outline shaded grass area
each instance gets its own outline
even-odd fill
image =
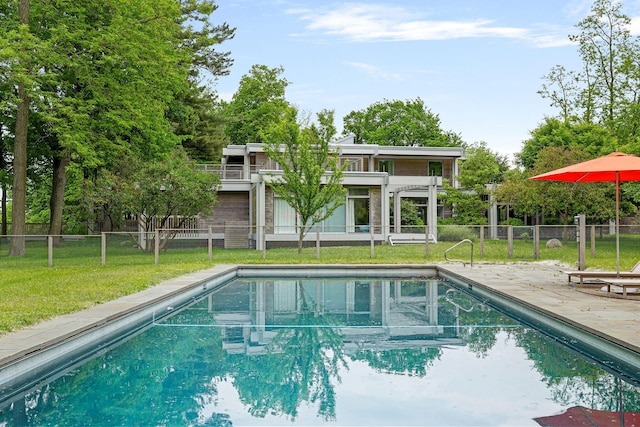
[[[267,250],[264,260],[261,251],[235,249],[231,250],[213,249],[213,262],[209,262],[206,248],[178,248],[162,251],[158,265],[154,264],[154,254],[143,253],[127,240],[109,242],[106,265],[101,265],[99,237],[62,242],[60,248],[54,248],[53,267],[48,267],[47,242],[28,242],[26,255],[22,257],[9,257],[6,241],[0,245],[0,334],[11,331],[61,315],[70,313],[126,295],[137,292],[167,279],[220,264],[260,263],[265,264],[340,263],[355,264],[407,263],[412,264],[445,262],[444,251],[453,246],[454,242],[443,242],[429,245],[429,257],[425,257],[425,245],[376,245],[373,259],[370,246],[330,247],[321,248],[318,260],[315,247],[305,248],[301,255],[293,248]],[[533,262],[533,242],[529,240],[514,241],[513,259],[508,257],[507,241],[485,240],[484,256],[480,257],[480,247],[477,241],[474,245],[474,262]],[[593,269],[615,270],[615,238],[597,240],[595,257],[591,255],[589,243],[587,245],[587,267]],[[577,257],[577,242],[565,242],[561,249],[547,249],[542,242],[538,261],[551,261],[566,264],[567,268],[575,268]],[[640,237],[621,237],[621,270],[630,270],[640,257]],[[469,261],[471,253],[471,245],[464,244],[449,252],[449,258]]]

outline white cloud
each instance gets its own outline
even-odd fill
[[[345,61],[344,64],[357,69],[364,72],[374,79],[391,80],[400,80],[401,76],[396,73],[392,73],[374,65],[364,63]]]
[[[569,44],[565,36],[557,37],[553,34],[541,34],[525,28],[494,25],[494,20],[485,19],[463,20],[426,20],[402,7],[374,5],[359,3],[342,3],[332,9],[292,9],[287,13],[299,15],[300,19],[307,22],[307,30],[339,37],[352,42],[399,41],[421,41],[487,37],[505,38],[523,40],[529,42],[538,47],[549,47]]]
[[[631,23],[629,27],[629,29],[632,35],[636,36],[640,35],[640,16],[633,16],[635,17],[631,17]]]

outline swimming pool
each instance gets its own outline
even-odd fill
[[[151,325],[135,331],[127,341],[99,349],[92,359],[30,386],[25,397],[14,395],[0,404],[0,425],[317,425],[539,425],[534,419],[579,406],[615,412],[622,403],[627,411],[639,411],[640,396],[635,376],[613,359],[596,365],[581,343],[571,338],[563,342],[531,327],[540,318],[513,311],[522,323],[494,308],[505,304],[482,294],[478,300],[467,286],[415,275],[415,271],[344,271],[331,275],[322,270],[298,279],[293,272],[276,271],[269,277],[246,270],[234,280],[204,285],[198,294],[170,310],[165,307],[154,315]]]

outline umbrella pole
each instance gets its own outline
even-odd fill
[[[619,235],[619,226],[620,220],[619,215],[620,193],[619,195],[620,189],[620,172],[616,170],[616,265],[617,277],[620,278],[620,258]]]

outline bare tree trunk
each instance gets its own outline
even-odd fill
[[[0,209],[2,210],[2,216],[1,220],[2,224],[0,232],[0,235],[7,236],[7,224],[8,220],[7,209],[7,185],[3,181],[2,186],[2,196],[1,205]]]
[[[18,97],[19,99],[16,118],[14,146],[14,155],[13,164],[14,176],[12,190],[12,234],[14,235],[11,240],[9,254],[12,256],[23,256],[25,252],[26,214],[26,183],[27,161],[27,142],[30,99],[22,82],[18,84]],[[20,24],[29,25],[29,0],[20,0],[19,5]]]
[[[62,221],[64,202],[64,196],[67,179],[67,168],[70,162],[72,152],[68,149],[63,149],[63,151],[55,155],[53,161],[52,193],[50,197],[50,216],[49,235],[53,236],[53,245],[58,248],[60,241],[60,236],[62,233]]]
[[[305,236],[305,231],[304,227],[300,227],[299,231],[298,250],[298,254],[300,254],[302,253],[304,234]]]

